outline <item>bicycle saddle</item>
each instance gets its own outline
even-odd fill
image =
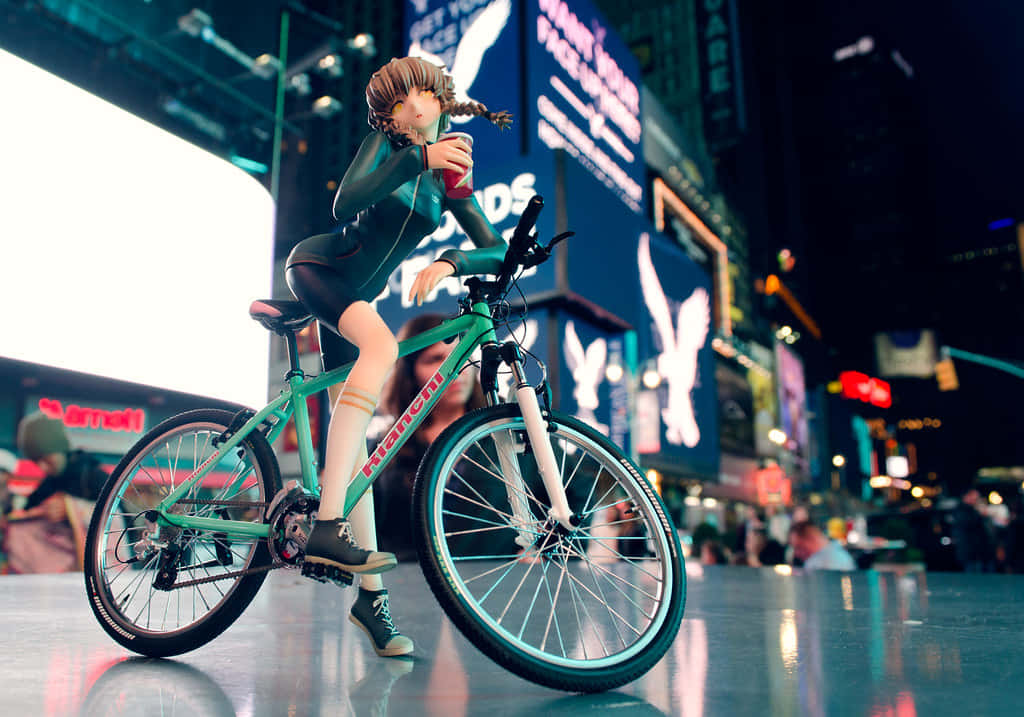
[[[249,313],[252,318],[271,331],[282,335],[292,332],[300,331],[315,319],[301,302],[284,300],[254,300],[249,308]]]

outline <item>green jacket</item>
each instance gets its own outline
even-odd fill
[[[454,264],[457,275],[498,273],[507,245],[488,220],[473,195],[461,200],[446,197],[439,171],[426,170],[426,147],[417,145],[396,149],[383,133],[373,132],[365,138],[342,180],[334,201],[334,216],[343,221],[355,217],[340,233],[313,236],[300,242],[288,256],[287,266],[305,263],[325,265],[340,273],[362,299],[370,301],[384,290],[389,275],[413,251],[423,238],[437,229],[443,212],[449,210],[478,249],[468,251],[448,250],[438,257]]]

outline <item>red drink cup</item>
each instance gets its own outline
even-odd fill
[[[444,169],[442,172],[446,194],[449,198],[467,198],[473,193],[472,167],[464,167],[457,170]],[[473,140],[471,135],[463,132],[450,132],[439,137],[438,142],[456,139],[462,139],[472,148]]]

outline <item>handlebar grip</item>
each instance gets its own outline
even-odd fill
[[[521,216],[514,233],[513,239],[521,239],[529,235],[535,224],[544,205],[544,199],[539,195],[534,195],[529,201]]]

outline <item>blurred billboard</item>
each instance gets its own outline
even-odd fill
[[[0,77],[4,78],[5,106],[0,125],[6,143],[0,173],[0,194],[5,202],[0,222],[6,272],[0,287],[0,301],[7,308],[0,345],[3,357],[250,405],[266,402],[269,334],[246,315],[251,300],[270,297],[273,248],[274,206],[267,190],[239,168],[0,49]]]

